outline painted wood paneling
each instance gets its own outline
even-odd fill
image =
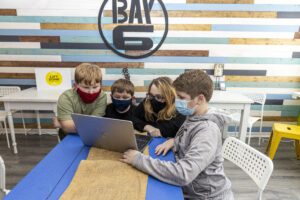
[[[202,69],[212,76],[214,63],[224,63],[224,71],[227,90],[235,92],[248,92],[267,93],[267,98],[264,119],[264,132],[270,131],[273,122],[279,122],[294,123],[299,111],[300,101],[291,99],[291,92],[300,90],[300,51],[299,38],[300,2],[296,0],[275,1],[267,0],[163,0],[169,15],[169,33],[163,45],[153,56],[145,59],[130,60],[117,56],[105,46],[99,35],[97,22],[98,10],[102,1],[92,0],[85,2],[78,0],[46,0],[42,1],[32,0],[2,0],[0,6],[0,85],[19,85],[23,88],[35,86],[34,67],[54,67],[73,68],[82,62],[94,62],[103,68],[103,89],[108,92],[112,83],[117,79],[122,77],[121,68],[128,67],[132,80],[136,86],[136,95],[141,99],[145,94],[148,85],[152,79],[162,75],[166,75],[173,79],[185,71],[193,69]],[[164,27],[163,20],[158,4],[154,4],[151,14],[153,25],[155,23],[154,44],[158,43]],[[114,26],[110,17],[104,17],[103,22],[104,32],[109,35]],[[30,114],[26,114],[26,120],[34,125],[34,117]],[[51,120],[43,119],[43,125],[48,128]],[[256,115],[258,107],[253,105],[251,113]],[[124,37],[132,37],[133,33],[125,33]],[[17,114],[16,123],[21,122]],[[146,33],[141,33],[137,35],[143,37]],[[110,16],[111,12],[107,11],[105,15]],[[259,128],[255,125],[253,132]],[[46,118],[51,115],[41,115]]]

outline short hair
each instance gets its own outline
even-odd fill
[[[75,70],[75,82],[78,84],[83,82],[83,83],[87,85],[91,85],[97,83],[102,83],[102,74],[101,69],[98,65],[89,63],[83,63],[79,65],[78,65]]]
[[[181,74],[173,83],[174,88],[175,87],[176,91],[184,92],[191,96],[192,99],[201,94],[203,94],[207,102],[209,102],[212,96],[213,90],[213,83],[210,77],[204,71],[200,70],[192,70]]]
[[[115,92],[123,93],[125,91],[133,96],[134,94],[134,84],[129,80],[121,78],[121,79],[116,80],[111,87],[111,93],[113,94]]]

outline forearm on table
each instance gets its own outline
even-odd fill
[[[61,127],[65,133],[76,133],[77,131],[74,123],[73,120],[60,120]]]
[[[151,158],[148,156],[140,154],[138,154],[135,159],[133,163],[133,166],[142,171],[164,182],[175,185],[182,186],[189,184],[199,173],[201,171],[197,165],[196,163],[187,161],[189,162],[184,161],[184,163],[175,163],[171,161],[164,161],[156,159]]]

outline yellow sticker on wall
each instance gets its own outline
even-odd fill
[[[46,75],[46,83],[51,86],[57,86],[61,84],[63,79],[61,73],[60,73],[56,71],[51,71],[52,72],[48,72]]]

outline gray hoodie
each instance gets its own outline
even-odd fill
[[[231,190],[231,184],[229,180],[226,176],[223,169],[222,144],[222,135],[223,125],[231,119],[226,115],[214,109],[210,109],[205,115],[188,117],[175,136],[174,148],[173,149],[177,162],[163,161],[149,157],[140,153],[135,158],[133,165],[140,170],[155,177],[160,180],[175,185],[182,186],[185,198],[189,199],[212,200],[234,200]]]

